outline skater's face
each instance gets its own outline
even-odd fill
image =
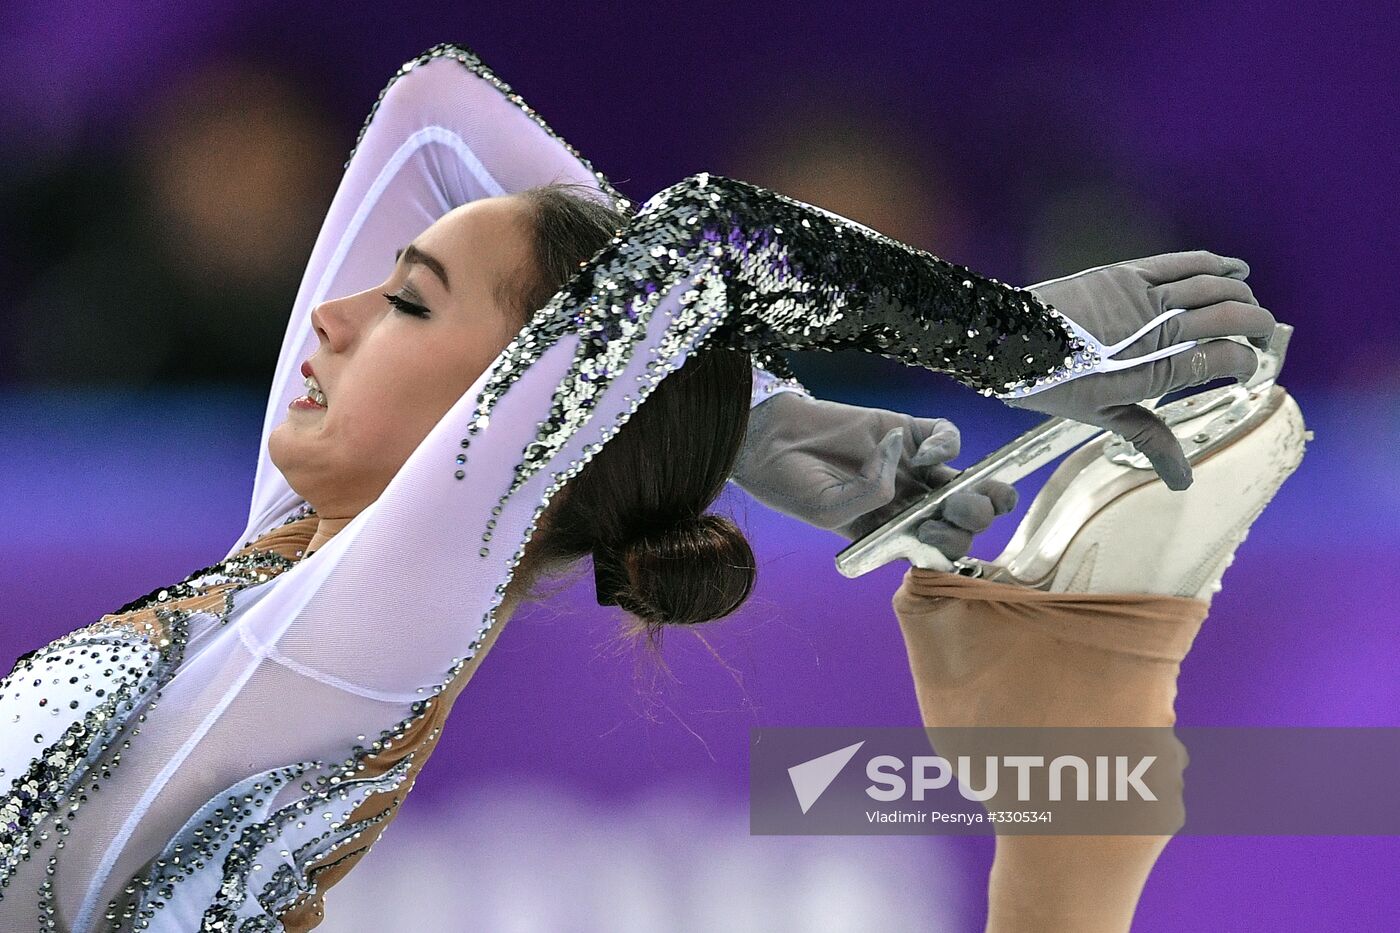
[[[411,248],[401,252],[389,278],[377,287],[319,304],[310,316],[320,344],[308,361],[326,401],[325,408],[295,401],[269,438],[269,455],[291,486],[325,518],[353,516],[377,498],[419,443],[518,333],[522,322],[509,301],[513,285],[532,259],[528,207],[521,199],[507,196],[477,200],[450,211],[412,241]]]

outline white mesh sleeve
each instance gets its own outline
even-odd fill
[[[479,198],[499,195],[554,181],[603,184],[589,165],[484,71],[446,54],[408,62],[388,83],[366,121],[313,248],[292,309],[269,395],[247,527],[230,554],[300,503],[268,456],[267,438],[286,416],[288,403],[301,392],[300,363],[314,352],[317,342],[309,320],[311,310],[324,301],[363,290],[385,280],[392,273],[394,253],[452,208]]]
[[[369,115],[315,243],[294,302],[269,395],[247,525],[230,554],[298,506],[301,501],[269,459],[267,438],[286,416],[287,404],[301,392],[300,363],[313,353],[318,343],[308,321],[312,309],[326,300],[361,291],[387,279],[394,265],[394,253],[452,208],[479,198],[504,194],[555,181],[592,184],[626,207],[631,205],[576,150],[554,132],[522,99],[466,49],[444,44],[409,62],[391,79]],[[776,378],[755,366],[755,405],[768,395],[756,393],[758,380]],[[791,376],[781,383],[790,390],[801,386]]]

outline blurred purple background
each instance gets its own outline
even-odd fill
[[[243,527],[267,385],[302,266],[366,112],[398,64],[442,40],[469,45],[620,187],[638,200],[693,171],[710,170],[777,187],[1005,281],[1028,284],[1105,262],[1196,247],[1246,258],[1259,302],[1296,328],[1284,376],[1317,439],[1242,547],[1183,673],[1178,707],[1183,724],[1400,725],[1400,483],[1400,323],[1381,278],[1397,258],[1395,14],[1393,4],[1101,3],[1058,15],[1001,0],[973,5],[795,3],[550,5],[374,7],[213,1],[194,6],[15,0],[0,38],[0,271],[8,285],[0,340],[0,663],[221,557]],[[721,504],[745,526],[762,563],[756,595],[735,617],[667,640],[664,669],[618,640],[619,618],[595,605],[589,580],[514,618],[469,690],[395,827],[329,899],[325,930],[979,930],[990,839],[749,837],[746,796],[748,727],[762,725],[912,725],[919,718],[890,601],[904,564],[848,582],[831,563],[844,541],[771,512],[731,489]],[[1390,930],[1400,909],[1400,838],[1175,839],[1149,881],[1134,930]],[[926,372],[852,354],[790,355],[814,394],[953,419],[964,431],[962,467],[1036,421]],[[1022,509],[977,541],[974,554],[994,556],[1033,496],[1039,477],[1022,485]]]

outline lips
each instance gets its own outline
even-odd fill
[[[294,404],[303,402],[313,407],[322,408],[327,407],[327,398],[308,359],[301,364],[301,372],[305,378],[306,394],[294,400]]]

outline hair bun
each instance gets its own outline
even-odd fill
[[[733,520],[719,514],[705,513],[681,517],[670,524],[648,530],[612,550],[594,555],[600,603],[617,605],[641,619],[653,633],[666,624],[692,624],[720,618],[736,610],[748,598],[756,579],[756,560],[747,539]]]

